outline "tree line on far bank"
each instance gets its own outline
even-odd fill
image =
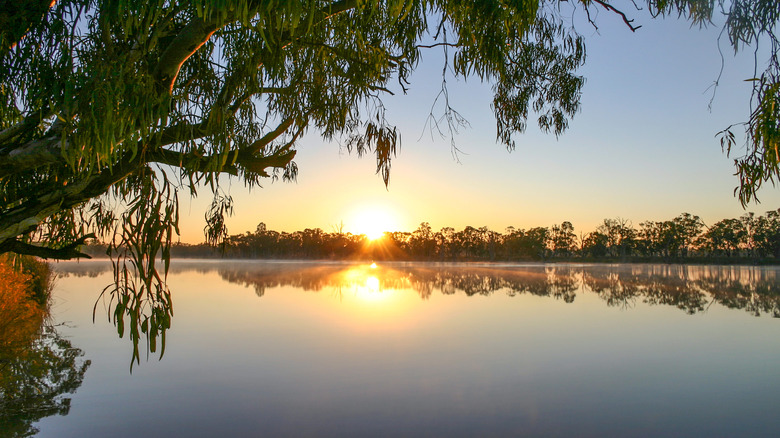
[[[289,233],[270,230],[261,222],[254,232],[232,235],[226,238],[221,249],[204,244],[177,244],[172,249],[172,257],[216,257],[272,259],[293,259],[449,261],[549,261],[557,260],[608,261],[694,261],[733,262],[744,261],[772,263],[780,260],[780,209],[756,216],[753,212],[734,219],[724,219],[708,227],[699,217],[686,212],[666,221],[645,221],[636,226],[624,218],[606,219],[592,232],[578,234],[571,222],[565,221],[558,225],[525,229],[509,227],[502,234],[484,227],[476,228],[469,226],[459,231],[449,226],[435,232],[426,221],[412,232],[386,232],[382,238],[371,241],[365,235],[339,232],[327,232],[317,228]],[[100,249],[93,245],[90,252],[97,253]]]

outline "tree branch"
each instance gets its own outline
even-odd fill
[[[593,2],[602,6],[607,10],[615,13],[621,16],[624,22],[629,28],[633,33],[637,30],[642,27],[641,25],[637,26],[632,25],[634,20],[627,17],[626,14],[616,8],[610,4],[602,0],[592,0]],[[588,13],[588,19],[595,27],[595,23],[590,19],[590,17]]]
[[[291,162],[297,152],[283,148],[268,156],[239,155],[239,151],[230,152],[232,159],[227,160],[227,164],[219,168],[214,168],[214,156],[199,156],[194,153],[182,153],[158,148],[144,153],[132,154],[128,153],[124,159],[101,172],[90,175],[82,180],[48,192],[36,198],[31,198],[19,205],[4,212],[0,218],[0,249],[10,245],[16,248],[17,237],[34,229],[48,217],[59,211],[66,210],[103,194],[113,185],[126,178],[131,174],[149,163],[167,164],[173,166],[184,166],[195,172],[209,172],[237,174],[242,168],[264,177],[270,176],[265,170],[270,167],[285,167]],[[3,249],[7,251],[16,251],[12,249]]]
[[[106,168],[101,172],[91,174],[80,181],[64,185],[57,189],[53,189],[37,197],[31,197],[21,204],[3,212],[0,218],[0,245],[11,239],[28,232],[36,227],[48,217],[59,211],[66,210],[103,194],[114,184],[124,179],[147,163],[141,158],[143,154],[127,155],[126,158],[115,164],[110,169]]]
[[[159,86],[168,93],[172,92],[173,85],[177,77],[183,63],[210,39],[214,32],[226,23],[206,22],[201,17],[196,17],[188,24],[181,31],[168,46],[162,54],[153,75]]]
[[[234,71],[230,76],[226,78],[224,85],[218,96],[216,105],[211,109],[209,117],[217,116],[216,110],[228,108],[232,111],[236,111],[239,106],[235,104],[228,106],[228,101],[232,99],[240,79],[244,79],[239,77],[242,72]],[[324,8],[316,11],[317,16],[315,25],[328,20],[337,15],[357,7],[357,0],[341,0],[330,4],[328,8]],[[286,41],[280,45],[282,49],[289,47],[293,42],[299,40],[305,33],[307,29],[301,27],[296,29],[295,34],[290,34],[289,31],[285,31],[279,41]],[[274,90],[282,91],[289,87],[283,88],[259,88],[250,95],[260,94]],[[262,65],[263,51],[258,51],[255,61],[258,67]],[[239,101],[246,100],[249,96],[244,95]],[[302,23],[308,20],[302,19]]]
[[[425,48],[427,49],[434,48],[442,46],[456,48],[461,46],[460,42],[454,43],[442,42],[441,42],[429,45],[418,45],[415,47],[420,48]]]
[[[234,166],[227,164],[219,168],[215,167],[215,156],[205,156],[192,152],[184,153],[160,148],[146,153],[147,162],[169,165],[175,167],[181,167],[194,172],[204,172],[227,173],[235,176],[239,173]]]
[[[4,178],[10,175],[34,169],[42,166],[60,162],[63,160],[61,153],[62,149],[62,138],[57,136],[38,139],[30,141],[10,151],[6,154],[0,156],[0,178]]]
[[[271,176],[264,170],[270,167],[277,168],[282,168],[288,165],[294,158],[297,152],[288,148],[287,148],[283,148],[270,155],[259,157],[246,157],[238,159],[235,164],[238,164],[246,170],[250,171],[263,177],[267,177]]]
[[[155,147],[160,147],[183,142],[202,138],[212,133],[212,130],[208,128],[205,122],[195,124],[185,123],[178,123],[162,130],[158,135]],[[142,141],[139,145],[139,150],[146,144]]]
[[[270,132],[265,135],[260,139],[254,142],[246,149],[245,154],[251,155],[255,155],[258,153],[266,146],[281,135],[294,123],[294,119],[291,117],[284,121],[274,130]]]
[[[289,150],[289,144],[271,154],[263,156],[247,153],[246,149],[233,151],[227,154],[227,158],[224,165],[216,168],[214,163],[219,162],[214,155],[203,156],[192,152],[184,153],[162,149],[149,152],[146,155],[148,163],[155,163],[168,165],[176,167],[182,167],[194,172],[204,172],[225,173],[236,176],[241,169],[256,173],[264,178],[270,175],[264,170],[270,167],[282,168],[286,166],[294,157],[297,152]]]
[[[20,134],[29,130],[40,124],[44,119],[48,118],[51,114],[48,109],[49,108],[44,107],[26,117],[18,123],[0,132],[0,150],[4,149],[3,144],[12,140]]]
[[[64,146],[61,137],[55,136],[33,140],[11,150],[6,154],[0,156],[0,179],[13,174],[35,169],[42,166],[56,164],[63,164],[62,150],[68,146],[67,140]],[[201,138],[211,133],[204,123],[192,124],[180,123],[169,127],[156,134],[156,139],[154,143],[154,148]],[[136,150],[141,150],[149,146],[147,141],[140,141]]]
[[[208,22],[199,17],[195,17],[190,23],[186,25],[168,46],[162,54],[153,75],[160,87],[170,93],[183,63],[210,39],[214,32],[232,20],[229,14],[224,20]],[[357,6],[357,0],[341,0],[331,4],[328,8],[318,11],[321,16],[318,22],[326,20],[334,16]],[[293,35],[290,41],[297,39],[301,35]]]
[[[47,259],[67,260],[77,258],[85,258],[89,259],[92,257],[79,251],[78,247],[84,244],[87,239],[96,239],[94,233],[90,233],[77,239],[77,240],[61,248],[51,248],[39,246],[20,241],[16,239],[11,239],[0,244],[0,254],[7,252],[13,252],[17,254],[22,254],[35,256]]]

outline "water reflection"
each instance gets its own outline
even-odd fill
[[[596,294],[609,306],[632,308],[637,300],[652,305],[671,305],[691,314],[703,312],[714,302],[733,309],[743,309],[756,316],[764,314],[780,318],[780,291],[775,270],[757,267],[663,266],[541,266],[515,267],[423,265],[399,265],[381,266],[371,271],[365,266],[245,265],[213,266],[225,280],[254,288],[258,296],[262,296],[269,287],[292,286],[312,291],[318,291],[329,288],[341,289],[362,286],[378,291],[413,289],[424,301],[434,293],[451,294],[462,293],[469,296],[505,293],[511,296],[526,294],[550,297],[572,303],[578,294]]]
[[[434,293],[490,296],[498,292],[509,296],[532,295],[573,303],[578,294],[595,294],[608,306],[631,310],[639,302],[649,305],[674,306],[691,315],[704,312],[716,303],[730,309],[741,309],[756,316],[767,315],[780,318],[780,286],[777,268],[744,266],[630,265],[600,265],[532,264],[528,265],[405,263],[385,263],[377,265],[330,262],[209,261],[177,260],[171,266],[170,275],[181,275],[189,272],[206,273],[217,272],[225,281],[253,288],[258,297],[263,297],[268,289],[286,286],[314,292],[329,291],[338,297],[349,291],[368,303],[386,303],[395,291],[408,290],[416,292],[422,300],[428,300]],[[111,295],[105,307],[121,338],[127,330],[134,348],[131,363],[140,363],[140,340],[145,339],[147,357],[156,351],[159,343],[165,351],[166,331],[171,327],[172,307],[142,308],[147,314],[128,312],[131,307],[126,304],[134,299],[126,292]],[[89,262],[76,265],[70,264],[64,275],[93,277],[111,270],[110,264]]]
[[[65,395],[73,393],[80,387],[90,361],[81,361],[82,351],[61,336],[48,320],[50,301],[42,305],[29,297],[24,281],[18,282],[6,277],[0,287],[0,430],[4,437],[25,437],[34,435],[38,431],[32,424],[43,418],[55,415],[68,415],[70,408],[70,398]]]
[[[89,311],[101,287],[112,278],[108,263],[99,279],[61,278],[58,292],[71,306],[58,318],[74,322],[69,331],[95,362],[69,416],[36,423],[44,436],[427,436],[773,436],[780,424],[773,407],[780,403],[780,382],[775,375],[780,363],[777,319],[749,315],[776,315],[777,268],[573,265],[483,265],[381,264],[375,269],[361,264],[174,260],[168,280],[177,306],[165,359],[127,375],[128,342],[119,342],[103,319],[91,325]],[[77,275],[92,275],[104,268],[93,262],[63,265],[63,270],[82,271]]]
[[[505,293],[511,296],[528,294],[573,302],[578,294],[596,294],[609,306],[631,308],[638,301],[652,305],[672,305],[690,314],[702,313],[715,302],[731,309],[742,309],[756,316],[767,315],[780,318],[780,285],[777,268],[771,267],[735,266],[638,265],[478,265],[456,264],[388,263],[373,267],[367,264],[288,262],[207,261],[203,262],[180,260],[171,265],[171,274],[216,272],[226,281],[253,288],[260,298],[271,287],[290,286],[309,291],[333,290],[338,291],[357,289],[377,293],[399,290],[413,290],[425,301],[435,293],[448,295],[462,293],[469,296]],[[83,263],[69,268],[65,275],[94,276],[111,268],[104,264]]]
[[[83,355],[81,350],[73,347],[70,341],[61,337],[54,327],[47,326],[42,328],[38,337],[33,341],[28,349],[12,352],[0,351],[0,429],[6,437],[25,437],[34,435],[37,431],[33,424],[43,418],[55,415],[67,415],[70,410],[70,399],[67,395],[75,392],[81,385],[90,361],[83,361],[79,358]]]

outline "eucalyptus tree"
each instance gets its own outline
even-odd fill
[[[629,220],[618,217],[614,219],[604,219],[603,223],[597,227],[597,232],[607,237],[607,247],[609,254],[614,257],[623,257],[631,255],[636,244],[636,239],[637,233]]]
[[[738,219],[723,219],[710,227],[702,234],[701,241],[702,248],[714,254],[723,254],[729,257],[735,254],[739,254],[740,249],[747,247],[747,240],[748,234],[743,222]]]
[[[755,223],[753,241],[759,251],[761,256],[765,257],[767,256],[780,257],[780,209],[769,211],[764,215],[759,216]]]
[[[81,256],[79,245],[94,235],[109,242],[109,250],[125,255],[117,265],[116,281],[164,302],[169,299],[154,256],[169,260],[170,244],[177,232],[179,195],[205,192],[214,197],[204,231],[210,243],[226,238],[225,215],[232,211],[232,199],[222,188],[222,175],[256,188],[266,178],[294,179],[298,171],[294,158],[300,139],[307,134],[341,141],[351,153],[375,155],[378,172],[386,183],[401,135],[386,119],[382,99],[394,88],[403,92],[425,49],[445,50],[446,72],[491,83],[498,141],[512,150],[515,136],[534,117],[542,130],[559,136],[577,111],[584,79],[575,72],[585,61],[584,39],[569,25],[571,14],[580,14],[595,26],[596,10],[608,10],[607,19],[622,20],[632,31],[637,29],[630,16],[607,0],[489,0],[476,2],[448,0],[235,0],[146,1],[114,0],[0,0],[0,242],[0,250],[63,259]],[[707,24],[718,10],[725,14],[723,29],[735,51],[767,39],[770,58],[754,81],[751,112],[746,126],[748,153],[737,161],[743,202],[752,199],[761,183],[780,176],[776,151],[780,65],[775,27],[778,20],[778,0],[646,0],[652,15],[679,14],[697,24]],[[464,120],[447,103],[447,90],[442,87],[443,110],[438,127],[454,130]],[[722,132],[722,146],[731,151],[739,140],[732,126]],[[139,294],[119,299],[122,306],[139,307]],[[167,327],[168,312],[160,311],[158,323],[146,326]],[[126,268],[139,272],[138,283],[120,274]]]
[[[676,236],[675,238],[679,243],[679,247],[682,257],[688,256],[689,252],[693,250],[704,228],[704,224],[699,216],[688,213],[683,213],[672,220],[674,226],[672,227]]]
[[[553,225],[549,230],[549,238],[551,250],[555,256],[570,256],[576,249],[576,236],[573,225],[568,221],[563,221],[560,226],[558,225]]]
[[[548,253],[549,229],[545,227],[535,227],[528,230],[524,233],[520,242],[520,253],[522,258],[530,258],[535,260],[544,259]]]
[[[429,259],[434,257],[437,249],[435,234],[428,222],[422,222],[412,234],[409,241],[410,249],[414,258]]]
[[[494,1],[400,0],[369,3],[356,0],[238,1],[195,0],[186,2],[109,0],[32,1],[21,4],[4,0],[0,9],[0,73],[3,86],[0,90],[0,250],[64,259],[80,255],[76,247],[91,233],[115,237],[137,254],[165,251],[177,225],[179,192],[210,191],[215,203],[207,218],[206,235],[213,242],[225,237],[224,215],[230,212],[231,200],[220,188],[219,175],[229,175],[255,187],[266,177],[296,178],[294,157],[298,140],[307,132],[327,139],[340,138],[356,154],[375,153],[378,171],[386,181],[401,136],[386,120],[381,100],[395,80],[403,91],[425,48],[448,50],[449,71],[458,76],[474,76],[493,85],[498,141],[514,149],[514,134],[523,131],[532,116],[544,130],[560,135],[578,108],[583,79],[575,71],[585,60],[584,40],[567,22],[570,12],[582,14],[596,26],[592,13],[602,8],[614,14],[605,19],[622,19],[632,31],[638,28],[628,14],[605,0],[564,2],[558,0]],[[742,199],[750,200],[761,183],[778,176],[777,133],[779,81],[776,28],[780,8],[777,0],[649,0],[647,7],[653,15],[679,14],[697,24],[707,24],[718,11],[724,13],[723,31],[736,51],[766,38],[770,48],[765,70],[754,80],[753,109],[747,124],[748,155],[737,163],[742,179]],[[447,105],[442,120],[452,128],[463,120]],[[729,128],[722,133],[724,147],[733,147],[737,138]]]
[[[581,255],[585,257],[595,257],[597,258],[606,256],[608,253],[608,248],[609,240],[608,236],[597,230],[590,233],[583,238],[581,246]]]
[[[757,216],[751,212],[744,215],[739,219],[745,235],[744,240],[745,246],[751,257],[758,257],[777,256],[780,252],[780,210],[775,211],[769,211],[764,215]]]

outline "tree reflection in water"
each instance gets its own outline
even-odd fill
[[[208,273],[216,272],[226,281],[254,288],[256,294],[261,298],[268,289],[285,286],[316,292],[328,290],[337,292],[366,286],[370,277],[376,290],[413,290],[425,301],[437,292],[447,295],[462,293],[468,296],[502,293],[512,296],[527,294],[558,299],[571,304],[578,294],[595,294],[609,306],[630,309],[639,302],[651,305],[675,306],[688,314],[704,313],[714,303],[733,309],[742,309],[756,316],[767,315],[780,318],[780,281],[777,269],[746,266],[634,265],[600,265],[532,264],[527,265],[407,263],[386,263],[373,268],[366,264],[329,262],[237,261],[230,262],[178,260],[171,265],[170,274],[175,275],[190,272]],[[133,359],[138,360],[139,332],[147,336],[147,351],[154,352],[156,337],[162,335],[163,343],[165,330],[170,327],[170,318],[153,318],[137,314],[129,320],[134,350]],[[110,272],[110,265],[82,264],[64,275],[95,276],[99,272]],[[171,308],[152,310],[172,316]],[[126,296],[113,296],[114,303],[126,300]],[[108,311],[116,316],[121,311],[109,306]],[[155,321],[162,321],[165,325],[153,326]]]
[[[32,424],[43,418],[54,415],[68,415],[71,399],[65,396],[80,387],[90,361],[81,361],[82,351],[60,336],[52,325],[47,321],[50,304],[48,300],[42,305],[31,298],[26,286],[28,279],[24,275],[12,270],[5,264],[0,264],[0,276],[3,280],[0,286],[0,430],[3,436],[14,437],[25,437],[34,435],[38,431]]]
[[[743,309],[757,316],[765,314],[780,318],[780,285],[775,271],[752,267],[660,265],[537,265],[519,267],[486,265],[480,266],[407,264],[390,264],[371,272],[379,281],[380,290],[409,289],[416,291],[424,301],[437,291],[444,294],[489,295],[502,292],[512,296],[527,294],[550,297],[572,303],[578,294],[596,293],[609,306],[631,308],[638,301],[651,305],[672,305],[690,314],[702,313],[714,302],[733,309]],[[214,267],[224,280],[253,287],[258,295],[262,296],[268,287],[291,286],[311,291],[317,291],[329,288],[347,288],[366,280],[353,272],[365,268],[340,265],[311,266],[291,264],[287,265],[247,264]]]

